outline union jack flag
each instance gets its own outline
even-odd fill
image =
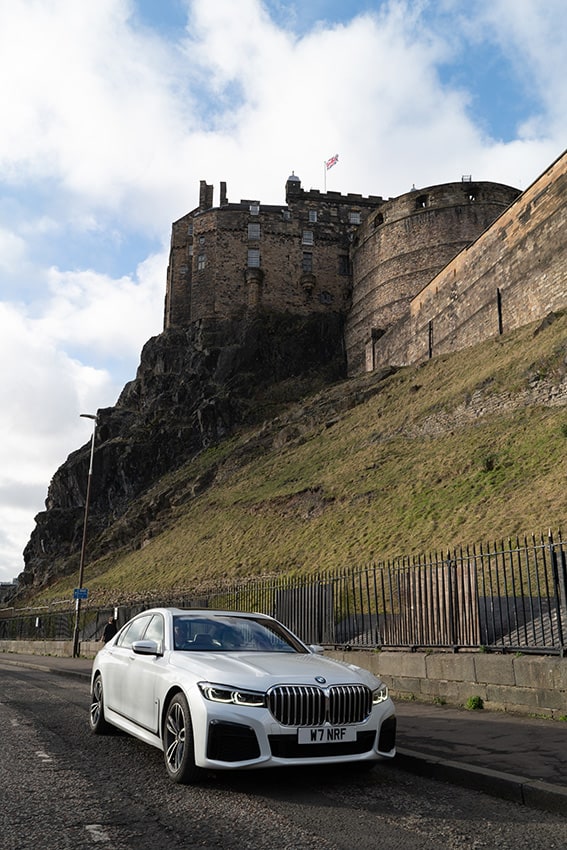
[[[335,154],[335,155],[328,159],[325,164],[326,164],[326,169],[328,170],[337,164],[339,158],[339,154]]]

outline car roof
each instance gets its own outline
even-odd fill
[[[172,616],[185,615],[206,616],[211,617],[224,616],[228,616],[244,618],[251,617],[269,620],[275,619],[268,615],[257,612],[247,612],[217,609],[187,608],[184,609],[172,607],[158,607],[141,611],[138,616],[142,614],[157,613],[168,614]]]

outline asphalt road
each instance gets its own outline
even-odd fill
[[[0,850],[111,848],[115,850],[142,850],[226,848],[264,850],[345,850],[375,848],[382,850],[464,850],[524,850],[550,850],[567,848],[567,818],[406,773],[384,763],[369,774],[330,769],[209,774],[199,786],[176,786],[166,778],[161,752],[121,734],[98,738],[90,734],[87,722],[89,698],[87,681],[4,664],[0,658],[0,736],[2,740]]]

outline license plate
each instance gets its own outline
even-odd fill
[[[353,727],[335,727],[325,726],[327,727],[305,728],[298,729],[298,744],[311,744],[332,743],[349,742],[356,741],[356,729]]]

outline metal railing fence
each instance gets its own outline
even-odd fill
[[[548,536],[457,549],[441,554],[397,559],[380,564],[308,575],[252,579],[245,582],[172,594],[151,594],[103,608],[82,603],[80,641],[98,640],[110,614],[117,610],[119,626],[143,609],[162,605],[186,608],[210,608],[226,610],[255,611],[270,614],[285,623],[307,643],[356,649],[481,649],[566,655],[567,643],[567,568],[566,545],[559,534],[554,538],[550,531]],[[49,639],[72,639],[75,613],[71,606],[66,610],[0,611],[0,640]]]

